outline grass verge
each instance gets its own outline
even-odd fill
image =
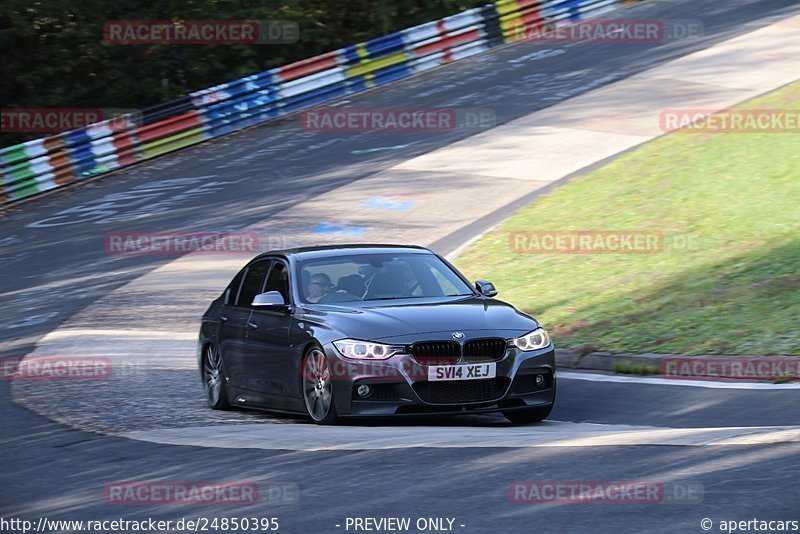
[[[594,172],[575,179],[519,211],[471,245],[458,259],[458,266],[472,278],[491,279],[502,293],[499,297],[534,315],[550,330],[558,346],[595,345],[600,351],[698,354],[800,355],[800,133],[707,133],[695,131],[677,131],[660,138]],[[663,236],[658,252],[630,254],[518,253],[514,240],[518,235],[557,236],[568,231],[602,231],[640,232]],[[742,104],[739,109],[800,109],[800,82]],[[537,250],[531,242],[522,240],[522,250]]]

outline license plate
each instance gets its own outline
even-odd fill
[[[483,364],[455,365],[448,365],[430,366],[428,369],[428,381],[435,381],[470,380],[493,378],[496,376],[496,363],[485,363]]]

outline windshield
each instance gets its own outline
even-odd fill
[[[452,269],[433,254],[365,254],[310,260],[301,263],[299,267],[301,300],[308,303],[322,303],[387,300],[391,299],[463,296],[475,294],[472,290]]]

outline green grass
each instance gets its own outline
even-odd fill
[[[661,372],[658,365],[638,363],[633,363],[626,361],[615,361],[612,365],[612,372],[620,374],[649,375],[657,375]]]
[[[503,299],[534,315],[551,331],[557,346],[572,347],[587,343],[602,351],[698,354],[800,355],[800,133],[708,133],[679,131],[660,138],[590,174],[576,178],[524,208],[470,246],[456,262],[469,277],[493,280]],[[655,254],[521,254],[510,251],[509,237],[512,232],[543,230],[642,230],[660,232],[666,237],[664,250]],[[800,109],[800,83],[796,83],[744,104],[740,108]],[[681,236],[694,238],[694,246],[681,247]]]

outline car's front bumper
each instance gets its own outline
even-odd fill
[[[556,386],[554,346],[534,351],[521,351],[515,348],[507,349],[502,359],[496,361],[496,376],[490,379],[439,381],[428,381],[428,366],[420,364],[410,355],[396,355],[384,361],[359,362],[344,358],[335,347],[329,344],[324,347],[332,372],[334,397],[339,415],[351,417],[426,414],[476,413],[512,410],[552,404],[555,399]],[[370,386],[370,394],[364,399],[358,392],[360,385]],[[544,383],[537,386],[536,375],[542,375]]]

